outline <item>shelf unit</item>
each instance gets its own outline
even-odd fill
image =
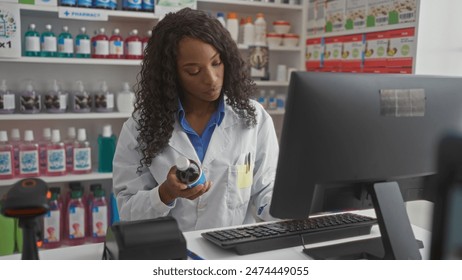
[[[105,173],[91,172],[93,173],[83,174],[79,174],[77,175],[71,174],[63,176],[40,176],[40,179],[44,180],[47,183],[56,183],[76,181],[86,181],[101,180],[105,180],[112,179],[112,173]],[[16,178],[12,179],[0,180],[0,187],[11,186],[17,182],[21,180],[21,178]]]

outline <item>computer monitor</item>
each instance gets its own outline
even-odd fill
[[[304,218],[318,211],[337,211],[370,208],[375,209],[382,237],[381,241],[384,248],[384,258],[421,258],[405,209],[404,200],[430,199],[435,190],[424,186],[435,186],[427,183],[436,172],[436,157],[438,142],[447,131],[462,131],[462,79],[458,78],[416,75],[294,72],[291,76],[281,137],[279,158],[270,213],[277,218]]]

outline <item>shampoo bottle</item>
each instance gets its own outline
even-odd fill
[[[60,133],[59,129],[53,129],[52,134],[51,143],[47,147],[47,170],[46,174],[49,176],[61,176],[66,174],[66,156],[64,144],[61,140]]]
[[[12,144],[8,142],[8,136],[6,131],[0,131],[0,180],[3,179],[12,179],[15,175],[14,150],[13,146]]]
[[[86,209],[85,204],[83,198],[83,187],[79,184],[74,184],[70,185],[71,190],[70,197],[67,205],[66,224],[66,229],[67,243],[70,245],[80,245],[85,243],[86,216]]]
[[[87,140],[86,134],[86,130],[83,128],[79,128],[78,131],[77,141],[74,142],[73,151],[73,160],[72,173],[77,174],[83,174],[92,172],[91,156],[91,148],[90,144]]]
[[[60,187],[51,187],[48,194],[49,198],[48,204],[49,206],[49,211],[45,215],[43,219],[43,235],[44,235],[42,247],[47,249],[50,248],[56,248],[61,246],[62,238],[62,217],[63,219],[62,210],[62,204],[60,198]]]
[[[94,184],[90,186],[90,188],[93,194],[91,202],[91,214],[90,218],[91,220],[90,224],[91,228],[91,241],[96,243],[97,242],[104,242],[106,235],[106,231],[108,224],[108,205],[105,196],[105,192],[102,188],[101,184]]]
[[[39,153],[38,144],[34,140],[33,130],[26,130],[24,134],[24,141],[20,144],[19,149],[19,159],[20,163],[19,170],[19,177],[36,177],[40,176],[39,163]]]

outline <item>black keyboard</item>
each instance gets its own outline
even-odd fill
[[[377,219],[352,213],[342,213],[340,214],[321,216],[298,220],[286,220],[250,226],[244,226],[230,229],[204,232],[201,236],[224,249],[233,249],[237,254],[242,255],[302,245],[302,237],[305,244],[308,244],[350,237],[369,234],[373,225],[377,223]]]

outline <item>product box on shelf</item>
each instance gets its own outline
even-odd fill
[[[324,53],[323,38],[313,38],[311,39],[307,39],[306,42],[306,70],[309,71],[313,71],[322,68],[322,64],[323,58]]]
[[[342,68],[350,69],[348,71],[356,71],[361,69],[364,57],[364,34],[355,34],[353,35],[343,36],[342,41],[343,41],[342,50]]]
[[[57,6],[57,0],[19,0],[19,3],[22,4],[40,5],[51,6]]]
[[[315,4],[315,34],[322,34],[325,32],[326,20],[326,1],[324,0],[316,0],[314,6]]]
[[[417,5],[416,0],[394,0],[393,6],[390,12],[390,24],[397,24],[410,22],[414,22],[416,18]]]
[[[1,2],[0,5],[0,57],[12,58],[16,58],[21,56],[21,24],[19,8],[18,4],[5,3]]]
[[[345,19],[345,30],[356,30],[361,29],[366,27],[366,16],[367,0],[349,0],[346,2]]]
[[[397,67],[401,68],[406,67],[412,67],[416,49],[415,30],[414,28],[408,28],[404,29],[400,29],[388,31],[389,42],[387,48],[387,67]]]
[[[378,67],[376,68],[363,68],[362,71],[364,73],[383,74],[389,73],[389,69],[388,69],[384,67]]]
[[[341,68],[342,58],[341,52],[342,52],[343,41],[343,37],[339,36],[335,37],[329,37],[324,39],[324,52],[323,65],[323,69],[328,68],[332,71],[332,70],[339,69]]]
[[[392,9],[395,0],[368,0],[367,11],[367,19],[366,23],[367,27],[385,26],[389,24],[389,14]]]
[[[325,31],[328,32],[337,32],[345,30],[345,13],[346,1],[344,0],[327,0],[326,5],[326,24]]]
[[[366,68],[387,67],[387,50],[389,42],[388,37],[389,34],[386,32],[374,32],[365,34],[365,39],[364,62],[364,67]]]

